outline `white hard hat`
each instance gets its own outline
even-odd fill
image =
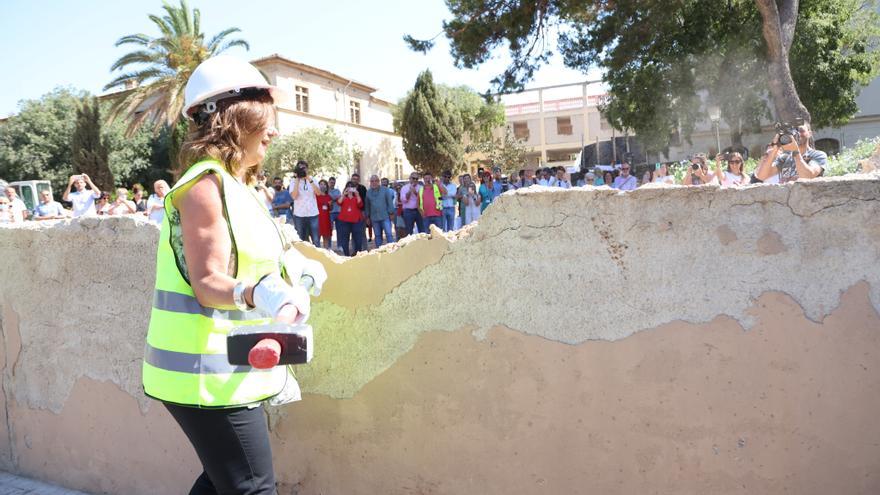
[[[268,90],[276,105],[286,100],[286,93],[279,88],[268,83],[261,73],[251,64],[231,56],[219,55],[208,59],[199,64],[190,77],[185,88],[185,100],[182,112],[184,117],[191,117],[191,111],[199,105],[208,103],[208,113],[213,112],[216,107],[214,103],[222,99],[239,95],[241,91],[250,88]]]

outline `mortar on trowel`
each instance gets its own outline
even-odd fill
[[[292,365],[308,363],[312,359],[314,343],[313,332],[311,325],[273,322],[269,324],[234,327],[227,336],[227,353],[229,363],[235,365],[248,365],[258,369],[267,369],[279,365]],[[307,259],[294,249],[290,249],[285,254],[283,261],[289,282],[297,279],[311,296],[319,296],[326,275],[319,262]]]

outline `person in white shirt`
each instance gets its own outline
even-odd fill
[[[9,200],[5,196],[0,196],[0,224],[4,224],[13,223],[12,213]]]
[[[451,182],[452,171],[444,171],[441,180],[442,184],[446,191],[442,196],[443,230],[447,232],[455,230],[456,206],[456,199],[458,186]]]
[[[675,184],[675,177],[669,174],[668,165],[662,162],[657,169],[654,175],[653,183]]]
[[[303,242],[311,239],[313,246],[321,246],[319,234],[319,214],[316,197],[323,194],[318,185],[309,174],[308,162],[301,160],[296,165],[294,170],[295,178],[289,183],[289,192],[294,202],[293,207],[293,213],[294,225],[298,235]]]
[[[80,174],[71,176],[67,187],[61,199],[73,203],[72,214],[74,218],[85,215],[96,215],[95,200],[101,196],[101,192],[93,183],[87,174]],[[76,188],[76,192],[71,192],[72,187]],[[86,190],[86,185],[90,186],[91,190]]]
[[[623,163],[620,168],[620,175],[613,180],[612,188],[620,190],[634,190],[637,186],[637,180],[634,176],[630,174],[630,165],[627,163]]]
[[[551,172],[550,168],[543,168],[541,171],[541,177],[538,181],[538,185],[548,187],[553,187],[555,184],[555,178],[551,176]]]
[[[165,214],[164,203],[165,196],[170,189],[166,181],[162,180],[155,181],[153,186],[154,194],[150,195],[147,201],[147,206],[146,213],[149,219],[154,223],[161,224],[164,219]]]
[[[565,180],[565,176],[566,172],[565,168],[560,166],[556,170],[556,180],[554,186],[557,187],[567,189],[571,188],[571,185],[569,181]]]
[[[18,198],[16,189],[12,186],[8,186],[5,191],[5,194],[10,203],[11,212],[15,222],[20,223],[24,221],[28,217],[29,213],[25,204],[22,200]]]
[[[684,185],[693,186],[707,184],[717,184],[717,179],[715,175],[709,171],[705,154],[701,153],[696,153],[691,159],[691,166],[686,168],[686,173],[683,182]]]
[[[742,156],[739,152],[730,152],[716,155],[715,160],[715,177],[721,178],[721,185],[725,187],[746,185],[750,183],[750,177],[744,173],[743,166],[744,162]],[[721,161],[727,161],[727,166],[726,170],[722,171],[721,166]]]
[[[128,199],[128,192],[126,188],[117,188],[116,192],[117,196],[114,202],[110,204],[107,210],[107,215],[117,215],[134,214],[137,210],[136,204]]]

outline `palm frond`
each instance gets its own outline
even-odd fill
[[[117,40],[114,46],[118,47],[127,44],[137,44],[145,46],[149,46],[152,41],[152,38],[144,34],[133,34],[131,35],[127,35],[122,37]]]
[[[202,44],[204,43],[204,35],[201,31],[200,20],[201,15],[200,10],[196,8],[197,9],[193,9],[193,23],[192,32],[196,34],[199,38],[199,43]]]
[[[113,96],[111,106],[107,116],[111,120],[125,117],[128,121],[128,133],[132,133],[148,123],[155,131],[166,125],[173,125],[179,118],[184,102],[184,89],[189,77],[198,64],[213,55],[234,47],[249,49],[249,44],[243,39],[229,39],[230,35],[240,32],[239,28],[227,28],[214,35],[206,45],[206,35],[201,32],[201,12],[197,9],[190,9],[187,0],[181,0],[173,4],[168,0],[164,0],[162,15],[148,15],[148,19],[156,26],[160,35],[154,38],[141,33],[124,36],[117,41],[117,46],[128,44],[138,45],[142,48],[125,54],[113,64],[111,72],[122,71],[105,86],[105,90],[121,89],[132,83],[138,83],[136,87]]]
[[[161,54],[154,51],[140,50],[130,52],[124,55],[114,62],[111,68],[111,72],[133,64],[147,64],[154,63],[161,60],[162,56]]]
[[[217,54],[222,53],[230,48],[238,46],[242,46],[245,50],[249,50],[249,45],[245,40],[236,39],[238,40],[233,40],[225,44],[221,47],[215,52],[212,52],[212,54]]]
[[[240,29],[236,27],[232,27],[224,30],[216,34],[206,45],[209,51],[213,53],[216,48],[218,47],[223,39],[233,33],[240,32]]]
[[[104,91],[119,87],[124,87],[127,82],[134,82],[140,84],[151,79],[157,79],[165,77],[174,76],[174,74],[160,67],[151,67],[133,72],[123,74],[118,76],[109,83],[103,87]]]
[[[162,34],[162,37],[167,38],[174,38],[175,34],[173,29],[166,18],[161,17],[151,14],[147,16],[159,29]]]

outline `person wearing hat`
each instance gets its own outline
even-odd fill
[[[276,494],[268,429],[261,402],[281,403],[299,398],[299,388],[285,365],[262,369],[229,364],[225,335],[234,327],[282,322],[291,324],[305,322],[310,310],[309,294],[298,284],[291,287],[282,273],[302,273],[303,266],[295,267],[291,256],[284,256],[282,235],[253,187],[269,144],[279,133],[274,127],[275,105],[284,93],[269,84],[255,67],[234,57],[218,56],[203,61],[191,74],[185,89],[184,117],[191,119],[189,134],[180,149],[181,178],[166,194],[157,253],[155,290],[146,341],[142,375],[144,390],[148,396],[162,402],[191,442],[204,468],[189,493]]]

